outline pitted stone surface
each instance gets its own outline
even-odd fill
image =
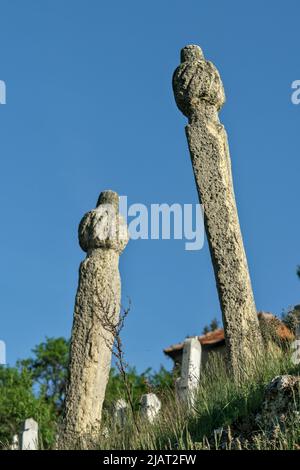
[[[219,73],[215,66],[210,62],[205,60],[203,53],[199,46],[191,45],[182,49],[181,54],[181,63],[174,73],[173,80],[173,87],[176,103],[180,110],[190,119],[199,109],[201,114],[203,101],[219,110],[225,102],[225,94]]]
[[[246,257],[242,239],[232,181],[231,164],[226,132],[218,117],[218,112],[225,101],[224,89],[218,72],[214,65],[204,59],[201,49],[197,46],[186,46],[181,53],[182,62],[176,70],[173,77],[173,88],[176,102],[179,108],[189,119],[186,131],[198,194],[204,209],[204,221],[215,274],[220,303],[222,309],[229,363],[235,378],[239,380],[248,369],[248,360],[252,360],[254,354],[259,352],[262,343]]]
[[[119,319],[121,295],[121,284],[118,266],[119,262],[119,255],[128,242],[127,228],[119,215],[118,194],[109,191],[100,194],[96,210],[89,211],[83,218],[79,227],[79,239],[82,249],[87,252],[86,258],[80,265],[78,290],[76,296],[72,334],[69,373],[69,380],[66,394],[64,420],[59,440],[59,447],[67,447],[77,438],[84,435],[98,433],[100,429],[102,407],[111,363],[112,346],[114,339],[111,329],[107,327],[108,319],[111,325],[117,325]],[[115,232],[111,230],[111,223],[115,224]],[[116,219],[111,219],[111,213]]]
[[[289,416],[292,414],[299,416],[299,411],[296,410],[299,406],[300,394],[300,377],[298,376],[285,375],[276,377],[266,386],[261,412],[256,417],[256,422],[265,428],[272,428],[276,425],[285,423]]]
[[[122,216],[114,213],[112,206],[106,205],[99,205],[97,208],[85,214],[79,225],[79,243],[84,252],[88,252],[96,248],[111,249],[115,250],[118,253],[122,253],[128,242],[128,235],[126,226]]]

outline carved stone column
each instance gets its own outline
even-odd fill
[[[191,45],[181,49],[181,63],[174,73],[173,80],[173,88],[177,106],[189,120],[186,132],[199,198],[203,206],[206,232],[210,250],[223,317],[229,363],[236,380],[243,378],[248,371],[253,357],[260,349],[262,343],[246,257],[240,227],[232,180],[230,156],[226,132],[219,120],[218,113],[225,101],[225,94],[219,73],[213,64],[205,59],[199,46]]]
[[[79,437],[95,435],[99,432],[103,402],[111,364],[111,350],[114,338],[112,329],[107,327],[108,323],[113,326],[118,323],[120,311],[121,291],[121,286],[118,266],[119,262],[119,256],[128,242],[127,228],[119,214],[119,202],[118,195],[111,191],[106,191],[100,194],[96,209],[89,212],[83,217],[79,227],[79,242],[81,247],[87,254],[86,258],[80,265],[78,288],[76,298],[72,333],[69,378],[66,395],[64,419],[59,441],[59,447],[67,447],[73,444]]]

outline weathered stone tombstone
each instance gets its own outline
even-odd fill
[[[2,80],[0,80],[0,105],[5,105],[6,103],[6,83]]]
[[[184,342],[181,370],[181,377],[176,380],[176,394],[179,400],[187,405],[191,410],[194,407],[196,396],[199,385],[201,364],[201,345],[197,337],[192,338],[187,338]]]
[[[0,340],[0,365],[5,365],[6,363],[6,345],[4,341],[2,340]]]
[[[232,179],[230,155],[225,128],[220,122],[218,114],[225,101],[225,94],[220,76],[214,65],[205,59],[201,48],[192,44],[183,48],[181,52],[181,64],[175,71],[173,77],[173,87],[175,99],[178,107],[184,115],[188,117],[189,122],[186,128],[186,132],[198,195],[204,210],[204,220],[216,281],[223,318],[229,364],[234,379],[238,381],[247,375],[254,361],[261,352],[262,341],[248,267],[239,222]]]
[[[128,414],[128,406],[127,402],[123,399],[118,399],[114,404],[113,408],[113,412],[114,422],[118,427],[123,428],[125,426]]]
[[[296,365],[300,364],[300,324],[299,321],[296,325],[295,332],[295,340],[293,341],[292,348],[292,362],[295,366]]]
[[[62,448],[72,446],[72,442],[85,437],[99,436],[103,402],[111,364],[111,360],[115,331],[119,321],[121,296],[121,284],[118,266],[120,255],[128,243],[128,230],[119,212],[119,199],[117,193],[110,191],[100,193],[96,208],[85,215],[79,225],[79,242],[81,247],[87,254],[86,259],[80,264],[79,281],[76,298],[72,334],[69,371],[69,378],[66,393],[64,416],[58,444]]]
[[[266,385],[262,402],[259,413],[256,414],[255,421],[264,432],[274,431],[274,429],[277,433],[281,425],[285,426],[291,416],[295,428],[299,426],[299,420],[298,401],[300,386],[300,375],[278,375]]]
[[[11,442],[10,450],[19,450],[20,447],[19,436],[18,434],[15,434],[12,439],[12,444]]]
[[[38,450],[38,424],[34,419],[30,418],[26,419],[24,423],[23,430],[21,431],[21,435],[20,450]]]
[[[141,406],[141,416],[147,420],[152,424],[158,416],[161,409],[161,402],[157,396],[153,393],[150,393],[142,395],[140,402]]]

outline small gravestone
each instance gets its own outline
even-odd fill
[[[201,345],[198,338],[195,337],[186,339],[184,343],[181,371],[181,377],[177,379],[176,384],[176,392],[178,399],[182,402],[186,404],[191,408],[194,406],[195,402],[196,394],[199,384],[200,377],[201,359]]]
[[[6,346],[4,341],[0,340],[0,365],[5,365],[6,363]]]
[[[116,425],[122,428],[124,427],[126,422],[128,409],[128,405],[126,401],[123,399],[118,399],[115,403],[113,409],[113,413],[114,421]]]
[[[19,450],[19,436],[16,434],[15,434],[12,439],[12,444],[11,442],[10,450]]]
[[[21,432],[21,450],[38,450],[38,424],[34,419],[30,418],[25,420],[23,429]]]
[[[151,423],[153,423],[160,411],[161,407],[161,402],[157,396],[153,393],[148,393],[150,394],[144,394],[141,398],[141,415]]]
[[[297,323],[296,328],[295,335],[295,339],[292,345],[292,362],[294,365],[298,365],[300,362],[300,323]]]

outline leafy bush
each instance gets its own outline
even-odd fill
[[[127,368],[127,378],[134,408],[132,412],[129,408],[125,427],[121,429],[113,420],[111,411],[113,402],[121,397],[127,400],[127,392],[124,382],[117,369],[112,368],[106,392],[103,417],[103,433],[97,441],[91,441],[88,447],[92,449],[178,449],[187,450],[208,449],[218,447],[218,443],[214,441],[214,431],[219,428],[228,429],[228,441],[227,448],[231,449],[230,429],[240,422],[243,427],[253,426],[253,417],[261,405],[265,387],[275,376],[290,373],[299,374],[299,369],[291,365],[289,353],[286,348],[266,348],[264,358],[258,358],[247,380],[241,384],[234,383],[228,374],[224,360],[219,354],[212,353],[206,365],[202,371],[198,395],[193,411],[189,410],[178,402],[175,395],[174,386],[175,377],[162,367],[157,373],[148,368],[143,374],[138,374],[135,368]],[[53,446],[56,430],[56,424],[60,417],[67,372],[68,342],[62,338],[48,339],[35,348],[33,358],[18,362],[18,368],[0,367],[0,441],[5,448],[10,444],[12,436],[17,433],[26,418],[33,417],[39,424],[42,449]],[[287,425],[285,430],[281,429],[272,438],[263,430],[256,429],[250,447],[243,443],[244,448],[271,449],[297,449],[300,445],[299,424],[292,420]],[[152,425],[144,421],[139,412],[140,395],[154,391],[162,401],[162,409],[159,417]]]
[[[33,381],[31,373],[25,369],[21,371],[15,368],[0,366],[0,441],[1,447],[7,447],[11,442],[13,434],[18,434],[25,419],[32,417],[39,423],[39,428],[42,442],[45,447],[50,447],[53,443],[55,432],[55,416],[54,409],[41,398],[35,396],[33,392]]]
[[[293,308],[282,314],[282,320],[287,327],[295,334],[296,330],[296,326],[300,324],[300,305],[297,305]]]
[[[62,337],[56,338],[50,338],[46,337],[46,341],[39,344],[32,350],[34,357],[18,361],[17,364],[18,368],[22,370],[25,369],[29,371],[40,398],[42,398],[47,402],[55,407],[59,415],[63,404],[68,370],[69,352],[69,341]]]
[[[69,342],[64,338],[46,338],[46,340],[38,345],[32,350],[33,356],[23,360],[19,360],[16,367],[0,367],[0,444],[5,447],[11,444],[13,434],[18,434],[25,419],[31,417],[35,419],[39,424],[41,446],[48,448],[52,446],[54,442],[57,425],[61,417],[68,371],[69,349]],[[156,374],[150,368],[139,375],[134,367],[129,367],[127,371],[127,378],[136,412],[138,412],[141,395],[150,391],[158,392],[173,387],[173,379],[172,374],[162,367]],[[111,368],[104,405],[104,410],[110,413],[114,402],[120,398],[127,399],[124,382],[116,368]]]

